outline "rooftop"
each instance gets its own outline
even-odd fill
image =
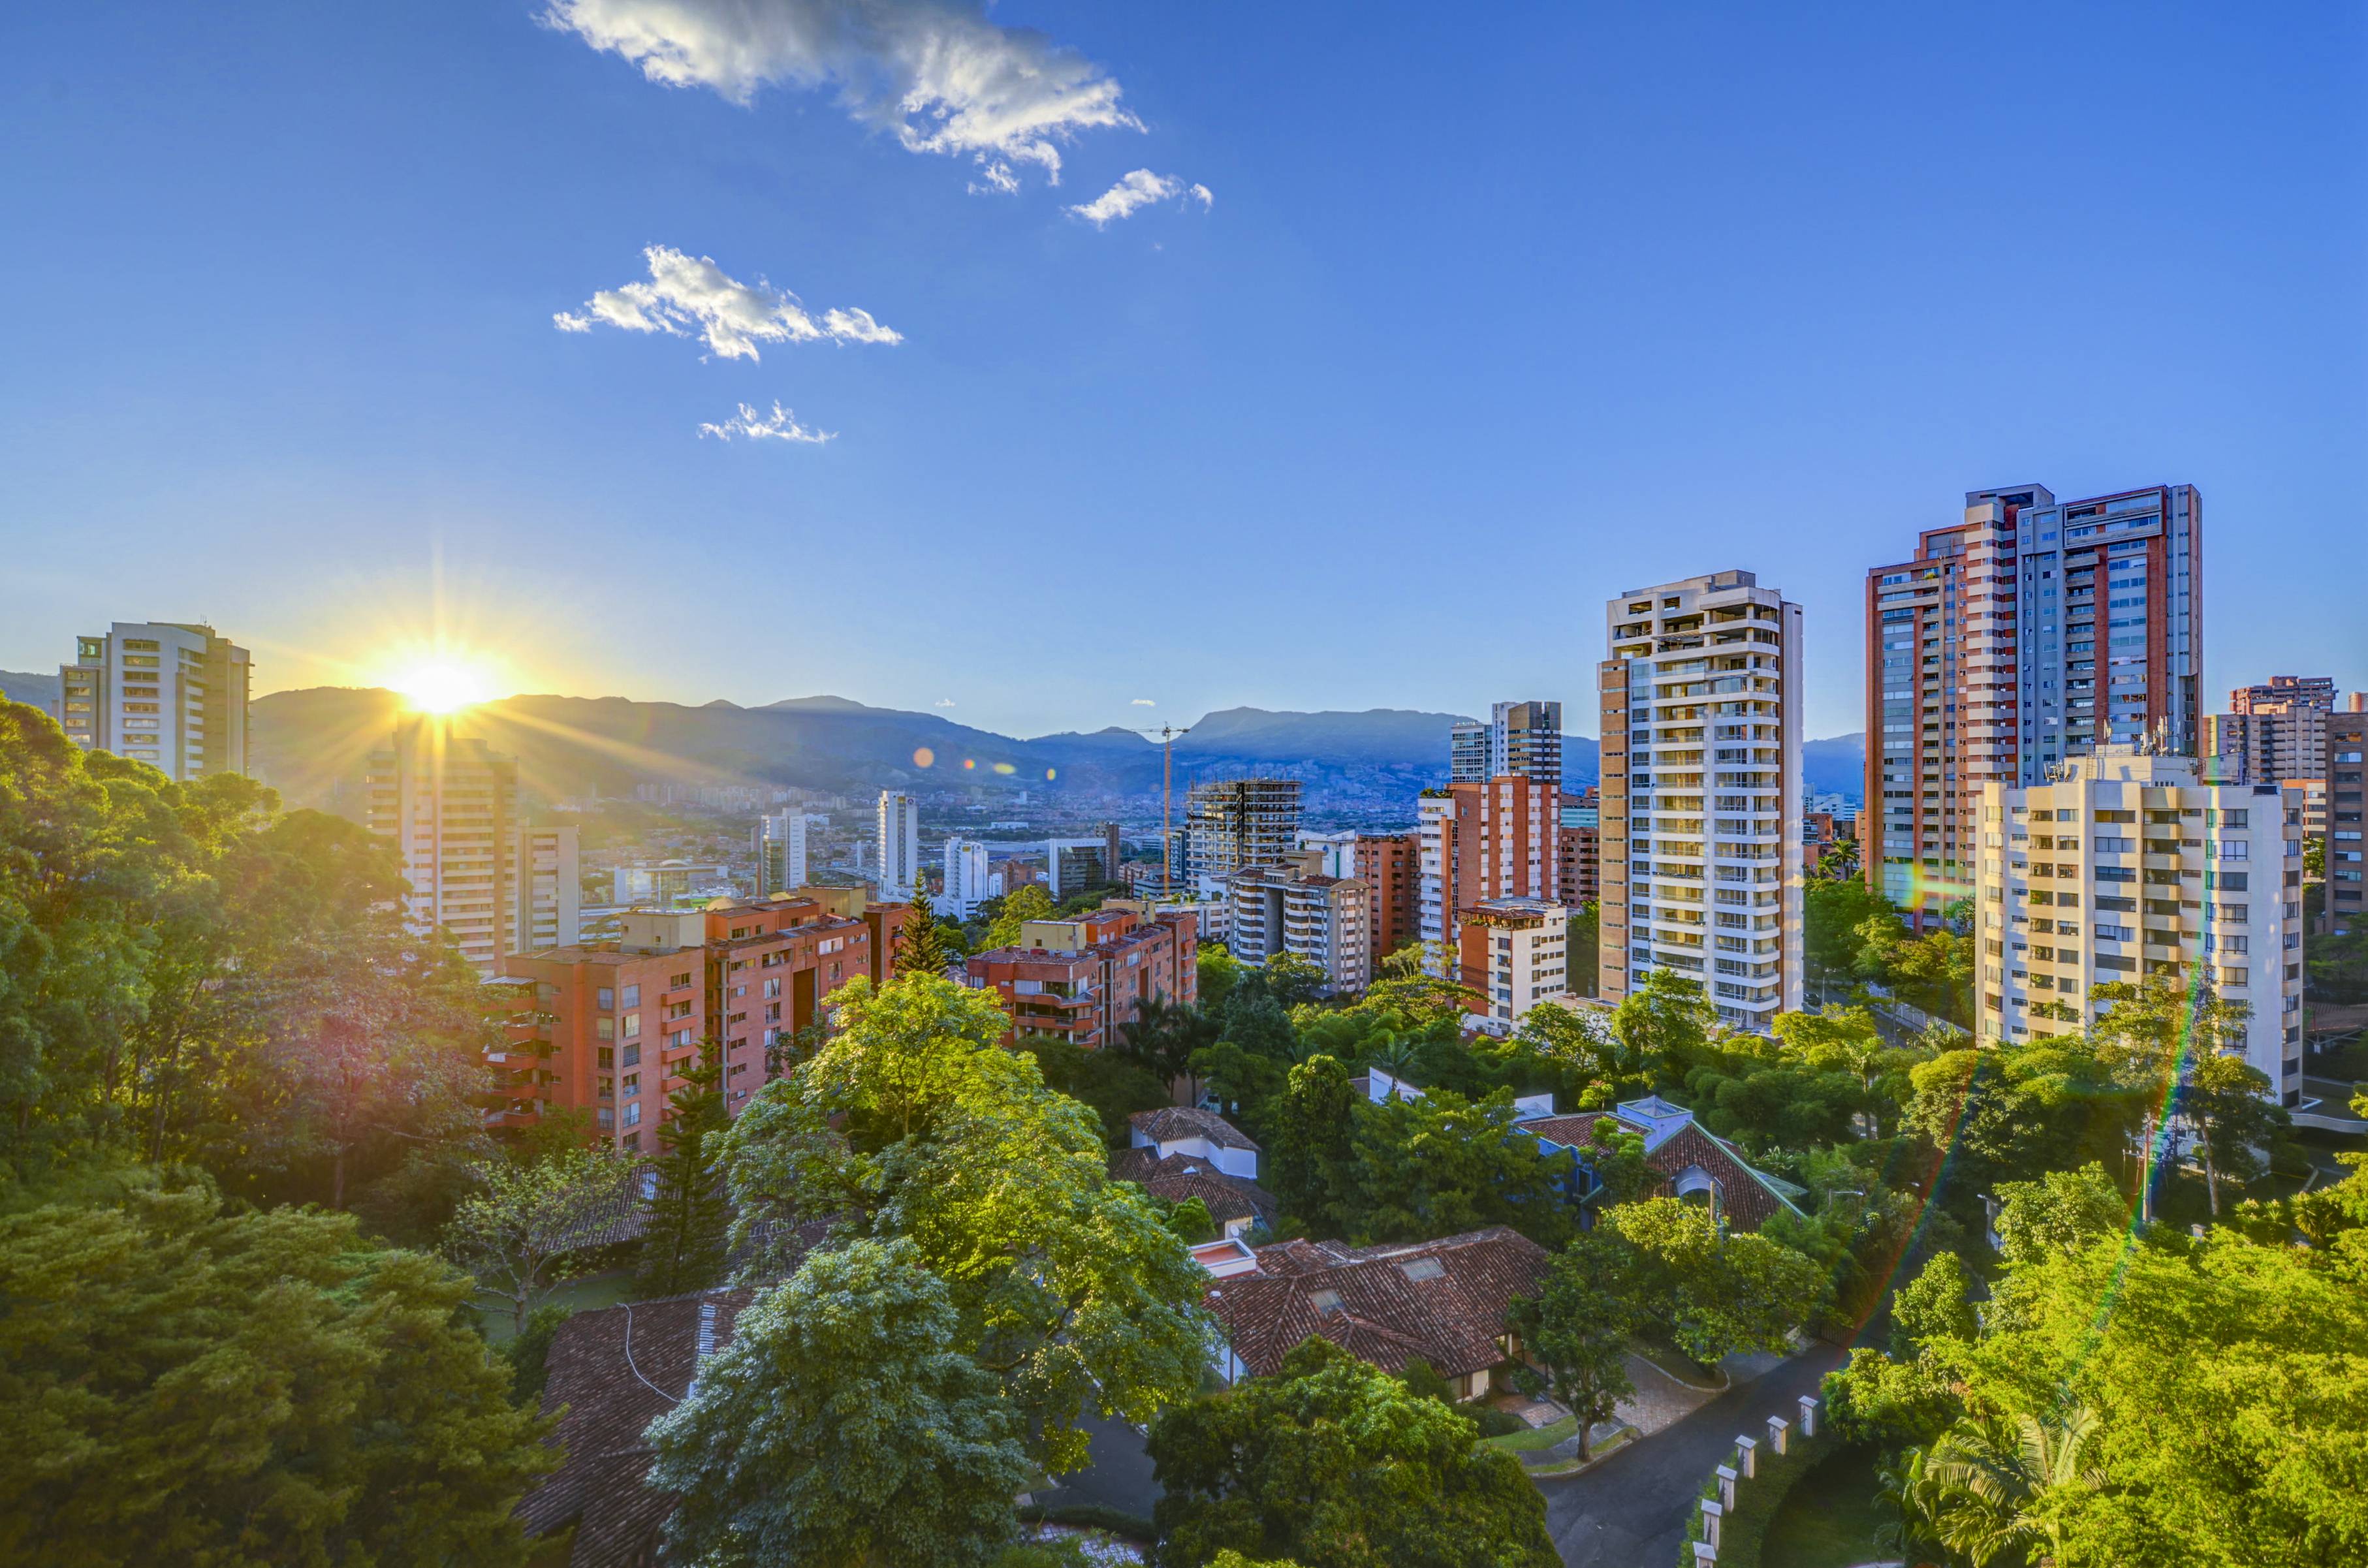
[[[1257,1152],[1259,1146],[1215,1113],[1196,1108],[1167,1107],[1132,1114],[1128,1121],[1136,1133],[1159,1143],[1194,1138],[1202,1138],[1214,1145]]]

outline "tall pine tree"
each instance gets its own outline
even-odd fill
[[[916,871],[912,899],[912,912],[898,936],[894,957],[894,972],[899,980],[916,974],[942,978],[951,960],[932,909],[931,901],[920,876]]]
[[[721,1042],[711,1040],[702,1054],[704,1062],[685,1071],[686,1083],[670,1096],[671,1116],[659,1129],[661,1153],[655,1164],[656,1184],[642,1250],[636,1290],[644,1297],[674,1295],[704,1289],[721,1281],[726,1266],[729,1208],[718,1165],[722,1134],[730,1122],[722,1091]]]

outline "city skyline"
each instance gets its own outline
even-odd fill
[[[2368,649],[2335,632],[2359,545],[2362,214],[2312,193],[2361,187],[2360,17],[2305,17],[2274,38],[2231,17],[2102,17],[2006,8],[1968,18],[1516,15],[1485,35],[1440,24],[1372,29],[1315,8],[1276,19],[1260,51],[1222,50],[1178,19],[1040,6],[965,32],[986,50],[1045,51],[1075,70],[1054,98],[900,130],[843,113],[837,93],[880,85],[862,57],[738,81],[693,47],[677,81],[624,42],[613,3],[533,12],[156,17],[100,51],[90,12],[44,17],[8,65],[0,126],[49,153],[0,173],[0,190],[31,228],[74,240],[0,260],[29,312],[0,382],[7,601],[0,668],[50,669],[74,635],[120,614],[209,619],[254,650],[256,689],[381,682],[442,639],[491,668],[491,688],[750,704],[823,691],[1027,735],[1225,708],[1476,710],[1519,690],[1586,707],[1597,604],[1623,589],[1713,567],[1781,580],[1804,607],[1809,734],[1859,729],[1858,573],[1981,488],[2041,482],[2067,495],[2192,482],[2220,537],[2206,692],[2301,668],[2368,687]],[[1549,592],[1528,640],[1469,639],[1469,596],[1418,591],[1438,542],[1474,537]],[[2136,79],[2181,106],[2179,115],[2053,114],[2065,83]],[[1142,655],[1122,665],[1059,656],[1114,619]],[[1984,117],[1933,116],[1933,95],[1978,79]],[[905,604],[926,609],[939,643],[878,635]],[[1166,616],[1106,586],[1138,556]],[[2175,233],[2177,243],[2060,243],[2071,233]],[[1275,583],[1306,584],[1292,617],[1270,615]],[[1781,116],[1756,85],[1792,84]]]

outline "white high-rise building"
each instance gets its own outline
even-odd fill
[[[574,826],[536,826],[521,821],[515,759],[489,750],[482,739],[453,736],[443,721],[422,718],[400,724],[390,745],[371,754],[365,765],[365,826],[394,847],[410,889],[404,913],[415,928],[449,931],[465,958],[485,976],[497,975],[511,956],[572,944],[580,938],[580,883],[577,831]]]
[[[982,843],[955,836],[947,838],[944,845],[944,888],[935,903],[936,913],[960,920],[968,920],[980,903],[994,895],[987,847]]]
[[[808,815],[795,808],[758,819],[753,841],[757,865],[757,895],[760,897],[804,886],[808,884]]]
[[[1724,1021],[1764,1033],[1778,1013],[1802,1007],[1804,873],[1802,867],[1801,608],[1744,571],[1727,571],[1623,593],[1607,604],[1610,657],[1601,666],[1601,925],[1599,994],[1617,1004],[1653,969],[1668,969],[1701,981]]]
[[[879,798],[876,835],[879,858],[878,886],[882,899],[902,899],[910,895],[922,875],[917,801],[900,791],[882,790]]]
[[[2198,760],[2111,744],[2056,764],[2051,781],[2027,789],[1991,779],[1982,793],[1975,987],[1979,1036],[1988,1042],[2078,1032],[2112,1005],[2089,1000],[2098,983],[2140,983],[2147,974],[2207,979],[2219,995],[2250,1009],[2241,1049],[2283,1105],[2297,1104],[2303,1092],[2301,976],[2303,842],[2299,806],[2277,786],[2203,784]]]
[[[69,738],[85,749],[97,749],[151,764],[179,782],[211,774],[247,772],[247,721],[251,668],[249,653],[201,623],[113,623],[108,634],[78,636],[76,662],[61,666],[60,722]]]
[[[1558,701],[1532,700],[1493,703],[1490,721],[1459,720],[1451,728],[1451,781],[1481,781],[1510,776],[1543,780],[1558,790],[1562,780],[1562,704]]]

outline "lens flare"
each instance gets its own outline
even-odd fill
[[[487,684],[478,672],[457,663],[441,661],[416,665],[395,679],[394,687],[416,710],[435,714],[450,714],[487,699]]]

